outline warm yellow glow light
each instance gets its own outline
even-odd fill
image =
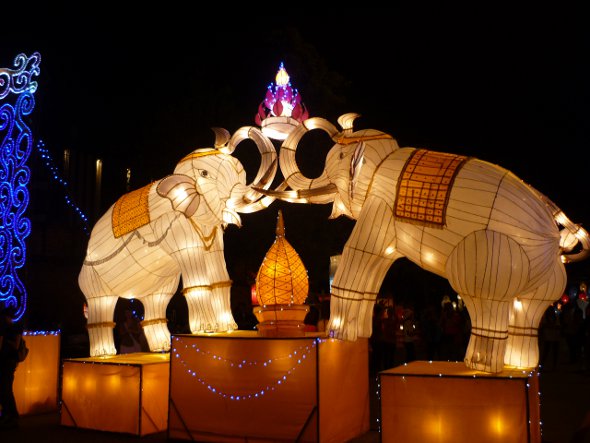
[[[232,318],[232,316],[228,313],[227,312],[220,315],[220,317],[221,321],[226,322],[231,322]]]
[[[185,189],[177,189],[175,192],[175,198],[181,199],[182,200],[186,199],[188,195]]]
[[[119,389],[121,385],[121,377],[118,375],[113,375],[113,376],[107,378],[108,387],[111,392],[117,392]]]
[[[514,299],[513,306],[514,304],[514,309],[520,311],[523,309],[522,301],[517,297]]]
[[[337,328],[341,326],[342,321],[340,317],[334,317],[332,320],[332,326],[335,328]]]
[[[507,431],[505,422],[500,414],[493,416],[490,421],[490,429],[493,433],[499,437],[506,435],[506,431]]]
[[[443,418],[439,413],[437,416],[427,418],[424,422],[425,429],[426,433],[430,439],[435,439],[429,441],[443,442],[444,435]]]
[[[425,252],[423,255],[423,260],[430,263],[434,261],[434,254],[431,252]]]
[[[290,79],[290,77],[285,69],[282,65],[275,78],[276,84],[279,86],[285,86],[289,83]]]
[[[385,254],[388,255],[390,255],[394,253],[395,252],[395,248],[392,246],[388,246],[385,250]]]

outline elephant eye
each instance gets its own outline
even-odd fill
[[[203,177],[208,177],[209,174],[207,170],[200,170],[199,173],[200,176]]]
[[[341,152],[339,157],[341,158],[339,159],[343,159],[345,156],[344,152]]]

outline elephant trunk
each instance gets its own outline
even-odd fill
[[[556,204],[543,194],[535,190],[551,211],[554,219],[557,224],[563,228],[560,231],[560,246],[563,252],[561,258],[563,263],[567,263],[581,261],[590,256],[590,236],[586,230],[579,225],[573,223]]]
[[[326,120],[318,117],[314,117],[307,120],[294,129],[281,147],[279,160],[282,173],[291,190],[278,192],[277,191],[267,192],[263,193],[287,201],[316,203],[320,204],[333,202],[336,195],[336,186],[330,180],[325,169],[319,177],[312,179],[305,176],[301,171],[296,162],[296,151],[299,143],[303,136],[309,131],[313,129],[322,129],[334,140],[339,133],[336,127]]]

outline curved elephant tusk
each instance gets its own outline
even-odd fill
[[[229,141],[226,148],[229,154],[233,153],[239,143],[247,139],[253,140],[258,148],[261,158],[260,167],[256,176],[251,183],[247,185],[249,189],[243,195],[241,201],[234,201],[233,209],[239,212],[245,213],[257,211],[264,208],[257,203],[264,197],[254,188],[268,189],[275,177],[278,167],[277,154],[273,144],[262,132],[260,129],[250,126],[244,126],[236,131]]]
[[[337,194],[337,188],[335,184],[329,184],[319,188],[299,190],[266,190],[258,188],[257,191],[270,197],[277,198],[284,201],[299,203],[307,203],[315,197],[321,196],[322,197],[330,197],[331,202]]]
[[[583,260],[590,256],[590,236],[586,230],[579,225],[575,224],[568,219],[563,212],[558,213],[559,218],[556,217],[556,221],[562,225],[577,241],[577,246],[582,248],[577,252],[562,253],[562,261],[565,263],[575,262]],[[563,221],[564,217],[567,221]],[[561,222],[557,220],[561,218]]]
[[[536,193],[542,199],[551,211],[556,223],[561,226],[566,230],[576,239],[577,243],[566,249],[572,250],[577,246],[582,248],[576,252],[572,252],[562,253],[561,258],[563,263],[569,263],[583,260],[590,256],[590,236],[586,230],[579,225],[573,223],[557,205],[546,196],[540,192],[532,188]]]
[[[215,135],[215,140],[214,145],[216,149],[224,148],[227,144],[230,139],[230,133],[226,129],[218,127],[212,127],[214,128],[210,128],[214,131]]]
[[[277,197],[269,195],[265,195],[269,192],[280,192],[285,190],[288,186],[287,182],[283,181],[276,189],[268,191],[262,188],[252,188],[261,194],[265,194],[263,197],[255,201],[250,202],[239,211],[245,213],[250,213],[258,211],[269,207],[271,203],[275,201]]]
[[[296,151],[299,143],[304,135],[311,130],[318,129],[322,130],[327,133],[330,138],[334,139],[339,133],[336,127],[325,119],[318,117],[314,117],[306,120],[292,131],[281,147],[279,159],[280,170],[292,189],[310,189],[314,186],[321,188],[329,186],[330,180],[325,169],[319,177],[313,179],[306,177],[302,172],[297,164],[296,157]],[[313,203],[327,203],[331,200],[325,201],[316,201]]]
[[[338,124],[342,127],[343,131],[345,134],[349,134],[353,132],[353,124],[354,120],[360,117],[360,114],[356,113],[348,113],[341,115],[337,120]]]
[[[260,201],[265,198],[258,189],[267,189],[274,178],[278,166],[277,163],[277,159],[275,158],[270,167],[258,182],[263,184],[263,186],[259,187],[255,185],[251,185],[242,197],[242,201],[235,203],[234,210],[243,213],[249,213],[258,211],[267,207],[274,201],[274,197],[271,201],[266,200],[268,205],[264,206],[259,206]],[[285,184],[284,190],[286,187],[286,182],[282,182]]]

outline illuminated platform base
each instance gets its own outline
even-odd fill
[[[306,333],[304,320],[309,310],[309,306],[304,304],[294,305],[280,305],[258,306],[254,307],[253,312],[258,321],[257,327],[258,335],[269,338],[288,337],[304,337]]]
[[[167,426],[169,379],[169,354],[143,353],[133,353],[101,358],[97,357],[90,358],[68,359],[63,361],[61,424],[65,426],[138,435],[145,435],[165,431]]]
[[[333,442],[341,443],[369,431],[368,341],[364,338],[352,343],[309,334],[303,337],[283,338],[260,337],[255,331],[236,331],[228,334],[194,335],[176,335],[172,341],[168,438],[204,442]]]
[[[60,333],[38,333],[26,332],[25,339],[30,352],[27,359],[19,364],[16,371],[13,386],[18,411],[22,415],[29,415],[57,411],[58,405],[60,350]]]
[[[379,373],[381,394],[381,426],[382,442],[404,442],[471,443],[475,441],[479,443],[541,443],[539,386],[538,373],[512,369],[508,369],[498,374],[490,374],[468,369],[463,363],[417,361]]]

